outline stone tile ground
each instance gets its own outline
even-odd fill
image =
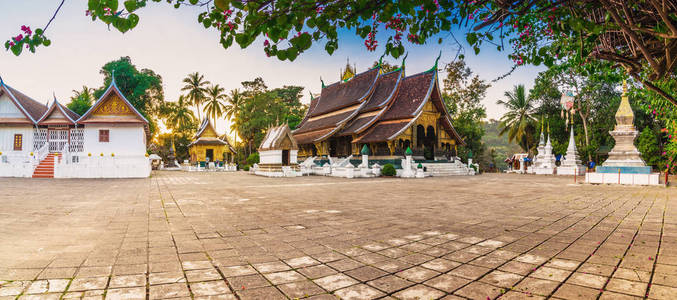
[[[242,173],[183,173],[157,172],[150,179],[126,180],[62,180],[0,179],[0,299],[285,299],[290,298],[341,299],[495,299],[549,298],[554,299],[677,299],[677,188],[572,185],[573,178],[489,174],[472,177],[430,178],[419,180],[383,179],[349,179],[314,177],[287,179],[261,178]]]

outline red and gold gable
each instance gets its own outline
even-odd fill
[[[94,110],[92,114],[95,116],[99,116],[114,115],[118,116],[123,115],[135,115],[135,114],[126,102],[113,93],[106,98],[101,105]]]

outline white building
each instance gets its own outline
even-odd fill
[[[289,177],[300,176],[297,159],[298,151],[298,145],[288,125],[285,124],[269,129],[258,150],[260,157],[260,162],[254,170],[255,174],[264,176],[275,177]]]
[[[0,153],[0,177],[114,178],[147,177],[150,173],[150,166],[146,153],[146,137],[148,133],[148,122],[131,104],[120,91],[114,80],[104,93],[82,117],[62,105],[56,100],[48,107],[11,88],[0,80]]]

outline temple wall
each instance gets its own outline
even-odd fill
[[[232,160],[233,155],[227,145],[214,145],[198,144],[189,147],[189,153],[191,162],[206,161],[206,150],[213,149],[214,153],[214,159],[218,159],[220,161],[224,161],[224,154],[226,154],[226,160]]]
[[[102,153],[106,156],[110,156],[112,152],[116,155],[138,155],[142,156],[146,154],[145,132],[142,124],[127,125],[119,124],[86,124],[84,130],[84,153],[91,153],[93,156]],[[99,142],[99,129],[109,129],[109,142]]]
[[[28,155],[34,151],[33,146],[33,140],[34,130],[32,126],[28,125],[0,125],[0,151],[5,155]],[[14,151],[14,134],[22,134],[22,151]]]

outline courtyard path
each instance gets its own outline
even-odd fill
[[[202,299],[376,299],[662,299],[677,299],[677,188],[576,185],[570,177],[488,174],[471,177],[428,178],[419,180],[385,179],[348,179],[317,177],[274,179],[257,177],[243,173],[201,173],[157,172],[149,179],[117,180],[45,180],[0,178],[0,299],[156,299],[169,298]]]

